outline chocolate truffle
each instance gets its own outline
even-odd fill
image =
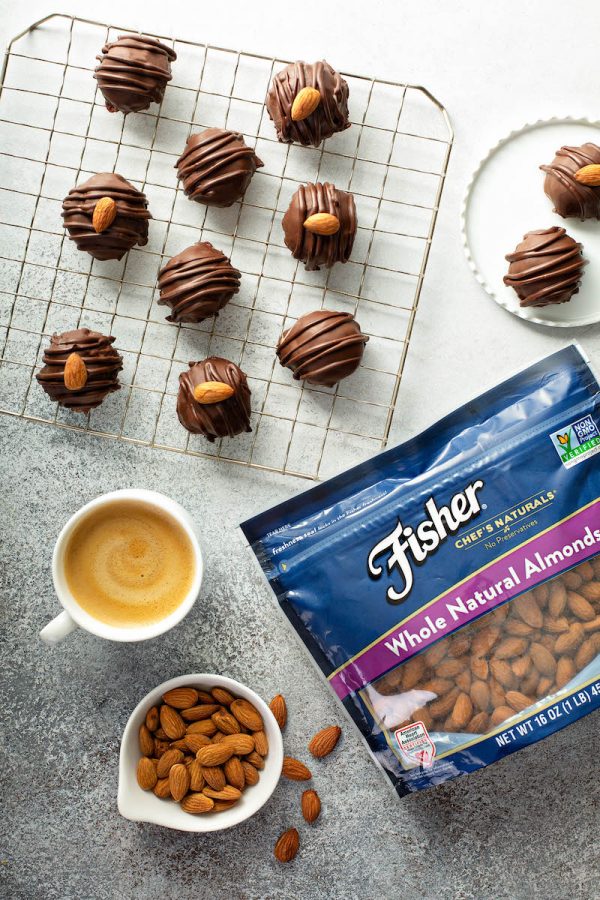
[[[328,268],[337,262],[346,263],[350,256],[357,228],[356,208],[353,195],[338,189],[330,183],[309,183],[300,187],[293,196],[282,222],[285,243],[295,258],[304,262],[307,270],[318,270],[321,264]]]
[[[350,313],[321,310],[303,315],[281,336],[277,349],[277,354],[282,366],[290,368],[294,374],[294,379],[307,381],[314,384],[331,387],[354,372],[360,364],[368,337],[362,333],[358,324]]]
[[[600,147],[592,143],[587,143],[579,147],[565,146],[558,150],[552,163],[539,167],[545,172],[544,191],[554,205],[554,212],[564,218],[574,217],[583,220],[591,218],[600,219],[600,181],[595,184],[586,183],[586,173],[581,176],[584,180],[580,181],[577,176],[578,171],[588,165],[600,165]]]
[[[325,139],[351,126],[348,117],[348,84],[325,60],[310,65],[299,61],[289,65],[274,77],[266,99],[267,111],[274,124],[279,141],[289,143],[293,142],[316,147]]]
[[[189,198],[210,206],[229,207],[244,194],[256,169],[264,165],[251,148],[246,145],[241,134],[217,128],[209,128],[201,133],[192,135],[188,139],[183,153],[177,161],[178,178],[182,181],[185,193]]]
[[[100,405],[109,393],[119,390],[118,374],[123,367],[122,356],[111,346],[116,339],[83,327],[75,330],[53,335],[43,355],[44,366],[35,376],[49,397],[61,406],[77,412],[87,413]]]
[[[251,412],[250,399],[251,393],[244,373],[234,362],[218,357],[211,357],[199,362],[190,362],[188,370],[182,373],[179,378],[180,385],[177,400],[177,413],[182,426],[192,433],[204,435],[211,443],[217,438],[236,436],[243,432],[251,432],[250,421]]]
[[[159,304],[169,306],[172,310],[166,321],[179,322],[198,323],[211,316],[217,316],[219,312],[239,290],[241,273],[231,265],[228,258],[208,242],[199,242],[189,247],[171,259],[159,272],[158,280],[160,292]]]
[[[72,189],[64,200],[62,216],[70,237],[77,245],[78,249],[87,251],[90,255],[99,260],[119,259],[136,244],[143,246],[148,242],[148,221],[151,217],[146,196],[117,173],[100,173]]]
[[[555,226],[550,228],[528,232],[512,254],[505,256],[510,265],[508,273],[504,278],[504,283],[514,288],[520,300],[520,307],[540,307],[567,302],[579,289],[584,267],[587,263],[581,253],[582,245],[573,240],[562,227]]]
[[[100,62],[94,73],[109,112],[121,111],[126,114],[147,109],[152,102],[161,102],[167,83],[172,79],[170,63],[176,59],[176,54],[172,49],[153,38],[140,35],[122,35],[114,42],[106,44],[102,49],[102,56],[96,57]]]

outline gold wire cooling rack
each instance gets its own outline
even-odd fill
[[[286,61],[152,34],[174,47],[178,57],[160,109],[126,116],[108,113],[91,73],[102,44],[129,30],[64,15],[52,15],[36,23],[11,41],[4,61],[0,106],[0,411],[30,420],[192,455],[207,456],[313,479],[324,478],[382,449],[387,441],[428,258],[453,137],[447,112],[425,88],[348,74],[351,127],[315,149],[278,143],[263,103],[269,82]],[[146,193],[152,215],[148,246],[132,250],[121,262],[95,262],[64,236],[60,203],[71,187],[97,172],[115,170]],[[112,334],[124,359],[122,389],[85,417],[52,405],[34,378],[49,334],[80,326]],[[332,390],[299,384],[277,362],[274,349],[282,330],[303,313],[321,307],[352,311],[370,339],[359,371]],[[328,271],[306,272],[283,245],[280,220],[298,183],[318,180],[331,182],[355,195],[359,226],[351,260]],[[237,361],[248,376],[253,402],[252,433],[212,444],[183,430],[174,411],[179,375],[189,362],[212,354]],[[215,320],[195,326],[166,324],[164,308],[157,306],[156,276],[164,261],[199,239],[209,240],[227,254],[242,273],[242,289]],[[242,201],[227,209],[210,209],[188,200],[177,184],[174,164],[192,130],[213,125],[242,132],[263,161]]]

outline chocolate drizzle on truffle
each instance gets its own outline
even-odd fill
[[[189,247],[171,259],[159,272],[158,280],[160,292],[159,304],[169,306],[172,311],[166,321],[198,323],[211,316],[217,316],[219,312],[239,290],[241,273],[231,265],[228,258],[208,242],[199,242]]]
[[[147,109],[152,102],[160,102],[163,97],[166,85],[172,79],[170,63],[176,59],[176,54],[171,48],[152,38],[139,35],[122,35],[114,42],[106,44],[102,49],[102,55],[96,58],[101,62],[94,74],[104,98],[109,112],[120,111],[124,113],[135,112]]]
[[[243,432],[251,432],[250,419],[251,412],[250,399],[251,393],[244,373],[235,363],[219,357],[211,357],[203,361],[189,363],[190,368],[179,376],[180,385],[177,400],[177,414],[182,425],[190,432],[203,435],[211,442],[218,438],[235,436]],[[233,387],[233,395],[218,402],[202,403],[197,400],[193,390],[199,385],[208,382],[219,382]]]
[[[584,267],[587,263],[581,253],[582,245],[573,240],[563,228],[555,226],[548,229],[528,232],[513,253],[506,256],[510,264],[508,273],[504,278],[504,283],[514,288],[519,297],[521,307],[540,307],[567,302],[579,289]]]
[[[145,195],[118,174],[110,173],[101,173],[91,177],[88,181],[72,189],[63,202],[62,216],[70,237],[77,245],[78,249],[86,251],[95,258],[100,260],[119,259],[136,244],[143,246],[148,242],[148,221],[151,217]],[[93,215],[97,202],[103,198],[110,198],[116,203],[116,216],[109,226],[98,233],[93,224]]]
[[[362,333],[358,324],[350,313],[320,310],[305,315],[298,319],[294,325],[282,335],[277,348],[277,352],[281,365],[290,368],[294,374],[293,378],[324,386],[332,386],[355,371],[360,364],[368,337]]]
[[[575,217],[583,220],[591,218],[600,219],[600,187],[580,183],[574,176],[579,169],[592,164],[600,165],[600,147],[592,143],[587,143],[579,147],[565,146],[558,150],[554,159],[550,165],[541,165],[541,170],[545,172],[544,191],[554,205],[554,211],[563,218]]]
[[[211,206],[223,207],[230,206],[244,194],[256,169],[264,165],[251,148],[246,145],[241,134],[217,128],[209,128],[201,133],[192,135],[188,139],[183,153],[176,163],[178,178],[182,181],[185,193],[189,198]]]
[[[316,147],[325,139],[351,126],[348,117],[348,86],[345,80],[325,61],[309,64],[299,61],[289,65],[274,77],[266,99],[267,111],[275,126],[278,138],[282,142],[289,143],[293,142]],[[318,90],[321,98],[318,106],[305,118],[295,122],[292,118],[292,108],[295,98],[306,86]]]
[[[44,366],[36,375],[37,380],[49,397],[61,406],[77,412],[87,413],[92,409],[99,406],[108,394],[119,389],[118,374],[123,367],[122,356],[111,346],[116,339],[83,327],[75,330],[53,335],[50,342],[43,355]],[[82,388],[78,390],[69,390],[65,384],[65,368],[68,358],[73,354],[78,354],[85,367],[87,378]]]
[[[357,228],[356,208],[353,195],[338,189],[330,183],[310,183],[300,187],[293,196],[282,222],[285,243],[295,258],[304,261],[307,270],[318,270],[321,265],[330,267],[337,262],[346,263],[350,256]],[[304,224],[308,218],[318,213],[325,213],[336,217],[339,222],[339,230],[333,234],[319,234],[308,230]]]

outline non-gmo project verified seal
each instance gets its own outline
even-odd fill
[[[591,415],[587,415],[581,419],[562,429],[549,435],[551,440],[565,467],[569,468],[600,452],[600,432]]]

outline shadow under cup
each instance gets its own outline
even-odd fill
[[[56,592],[66,612],[75,624],[101,637],[119,641],[137,641],[153,637],[170,629],[186,615],[198,596],[203,574],[202,555],[191,518],[181,506],[169,498],[156,492],[141,490],[125,490],[103,495],[85,506],[69,520],[58,538],[53,557],[53,576]]]

